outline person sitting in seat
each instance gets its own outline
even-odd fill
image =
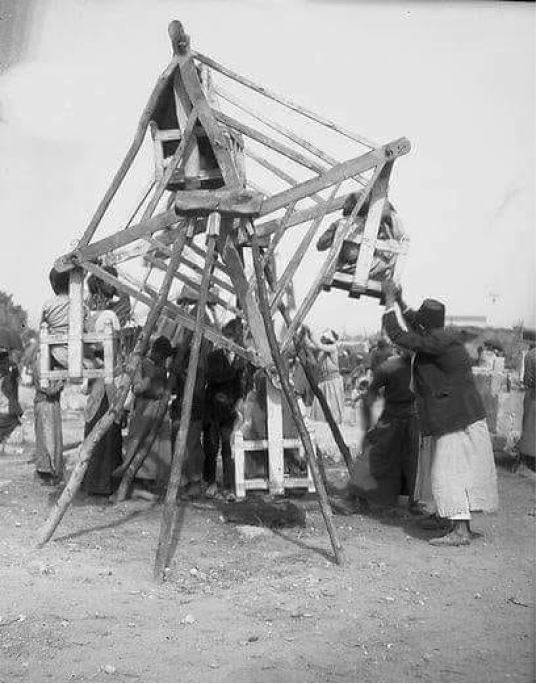
[[[360,244],[353,241],[352,237],[363,234],[370,205],[369,199],[367,198],[356,215],[353,227],[347,239],[343,241],[337,264],[337,271],[353,274],[357,263],[360,251]],[[378,238],[385,242],[391,242],[398,244],[404,236],[401,222],[396,211],[391,203],[387,202],[382,218],[378,234]],[[332,246],[337,231],[341,225],[352,213],[359,199],[359,193],[351,193],[347,197],[343,207],[343,217],[333,222],[330,226],[319,238],[316,246],[318,251],[326,251]],[[369,275],[370,279],[378,281],[387,276],[394,267],[396,259],[396,254],[376,251],[374,257]]]

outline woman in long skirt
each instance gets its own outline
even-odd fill
[[[34,404],[35,450],[35,465],[36,473],[43,484],[54,485],[61,481],[63,474],[63,441],[61,411],[61,393],[64,387],[63,381],[50,382],[46,388],[41,386],[39,368],[39,356],[37,356],[33,365],[33,381],[35,389]]]
[[[334,419],[339,425],[343,423],[344,413],[344,388],[342,376],[339,371],[338,350],[337,345],[338,335],[332,330],[325,330],[322,335],[320,341],[316,341],[308,331],[304,337],[304,343],[318,353],[319,387],[325,397]],[[322,408],[316,396],[313,401],[311,412],[311,419],[315,421],[326,421]]]

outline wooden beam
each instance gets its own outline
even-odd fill
[[[243,189],[237,190],[217,189],[210,190],[178,191],[175,197],[175,212],[180,215],[207,215],[216,211],[223,216],[250,218],[258,216],[262,204],[265,198],[261,194]]]
[[[110,203],[118,190],[140,148],[143,141],[150,121],[158,101],[178,65],[178,58],[174,56],[170,63],[158,79],[155,85],[139,121],[134,138],[121,164],[104,196],[78,244],[78,248],[86,247],[91,240]]]
[[[332,130],[369,148],[376,148],[378,145],[362,136],[352,132],[338,125],[334,122],[303,107],[265,87],[256,83],[250,79],[239,75],[227,68],[221,65],[214,60],[198,52],[193,52],[196,59],[231,79],[284,106]]]
[[[121,413],[129,392],[132,380],[142,358],[147,352],[151,336],[168,296],[173,279],[173,273],[177,266],[185,240],[185,235],[176,242],[173,256],[170,261],[168,273],[164,279],[158,296],[153,305],[127,364],[125,372],[119,383],[110,406],[106,413],[100,418],[82,443],[76,464],[71,473],[69,480],[57,502],[51,512],[39,536],[38,546],[42,546],[49,541],[79,489],[90,462],[93,453],[97,445]]]
[[[186,150],[192,139],[192,134],[194,126],[197,120],[196,114],[192,110],[188,118],[179,144],[174,152],[165,169],[161,178],[159,179],[153,196],[149,202],[142,216],[141,222],[145,221],[151,217],[157,206],[172,177],[173,173],[184,164]]]
[[[111,251],[119,248],[171,226],[177,223],[177,217],[174,210],[169,210],[153,217],[144,222],[126,228],[116,233],[77,250],[59,259],[56,263],[60,270],[65,270],[65,265],[70,268],[73,257],[82,260],[88,260],[95,259],[104,255]]]
[[[295,178],[267,160],[265,158],[246,147],[245,151],[245,155],[255,161],[262,166],[273,173],[277,177],[284,181],[289,185],[293,187],[300,183]],[[312,194],[309,198],[318,204],[322,204],[324,201],[322,197],[316,194]],[[267,196],[269,193],[265,193]]]
[[[203,331],[206,338],[216,346],[224,348],[235,353],[249,361],[255,366],[262,367],[266,365],[256,351],[251,349],[246,349],[235,343],[226,337],[217,329],[207,324],[203,324]],[[155,302],[155,298],[145,293],[141,292],[139,288],[133,287],[113,276],[103,269],[92,262],[82,262],[81,266],[86,270],[97,275],[101,279],[113,285],[118,289],[126,293],[151,308]],[[195,326],[195,319],[174,303],[167,301],[164,305],[164,309],[172,313],[174,317],[181,325],[190,330],[194,330]]]
[[[186,257],[183,252],[181,259],[181,264],[183,264],[198,274],[202,274],[203,270],[203,267]],[[230,283],[219,278],[213,275],[211,282],[224,290],[234,294],[235,293],[234,289]],[[160,251],[169,256],[171,255],[171,249],[154,238],[150,238],[149,241],[151,245],[155,248],[154,251]]]
[[[315,177],[301,183],[297,186],[267,198],[261,209],[261,217],[283,207],[291,202],[296,201],[353,177],[358,173],[372,169],[387,161],[392,161],[398,156],[409,152],[409,142],[405,139],[400,139],[378,149],[337,165]]]
[[[268,118],[263,113],[262,115],[250,107],[246,105],[222,88],[218,86],[215,90],[218,95],[242,111],[251,116],[269,128],[274,130],[300,147],[306,150],[330,166],[340,163],[340,162],[293,131]],[[354,179],[362,185],[366,184],[367,180],[357,176]]]
[[[207,249],[207,258],[201,283],[199,302],[196,315],[196,322],[191,347],[187,374],[181,409],[180,424],[173,455],[169,480],[165,500],[157,551],[155,560],[154,577],[158,583],[164,580],[165,570],[170,560],[173,533],[175,528],[177,507],[177,498],[186,450],[199,359],[203,337],[202,323],[204,316],[215,253],[215,235],[209,235]],[[216,214],[217,220],[221,217]]]
[[[253,261],[257,280],[257,290],[259,294],[259,307],[265,327],[267,337],[280,384],[289,406],[291,414],[303,444],[305,456],[311,472],[318,497],[321,510],[331,542],[335,559],[339,565],[343,562],[342,546],[334,526],[326,490],[320,476],[315,458],[313,445],[295,396],[289,381],[289,373],[278,345],[269,308],[268,299],[259,249],[256,236],[252,234]]]
[[[216,294],[210,294],[209,303],[216,303],[232,313],[236,316],[241,316],[243,315],[241,310],[229,303]],[[196,281],[191,279],[180,271],[180,265],[175,274],[175,278],[186,284],[193,289],[197,289],[199,285]],[[150,264],[161,271],[167,271],[167,266],[165,262],[154,257],[149,256],[147,259]]]
[[[369,277],[369,273],[371,268],[383,213],[387,200],[387,195],[390,175],[392,170],[393,162],[389,162],[384,165],[371,191],[370,198],[370,206],[366,218],[364,230],[361,236],[361,242],[352,284],[352,295],[365,293]]]
[[[326,281],[335,269],[341,248],[344,240],[351,231],[353,220],[363,205],[370,192],[373,185],[377,178],[382,165],[380,164],[368,186],[363,189],[351,215],[344,221],[341,224],[335,235],[329,254],[318,275],[308,291],[293,320],[288,330],[285,338],[281,346],[283,353],[287,350],[299,328],[315,302]]]
[[[229,137],[225,135],[215,118],[212,109],[209,105],[204,94],[191,53],[179,56],[179,66],[183,84],[200,121],[210,142],[223,178],[227,186],[237,188],[243,186],[235,165],[230,148]]]
[[[319,211],[319,206],[309,208],[294,212],[285,227],[290,228],[314,220]],[[255,232],[259,240],[270,236],[278,232],[281,226],[282,219],[274,219],[255,224]],[[346,200],[349,195],[347,194],[336,199],[327,206],[325,213],[327,215],[342,210]]]
[[[217,120],[230,128],[236,130],[250,138],[277,152],[287,158],[317,173],[322,173],[326,167],[307,157],[284,144],[229,116],[218,110],[214,110],[214,114]]]
[[[335,199],[337,193],[342,185],[339,182],[333,189],[329,198],[319,210],[319,212],[308,229],[287,265],[283,274],[277,283],[275,290],[270,301],[270,307],[272,315],[276,313],[279,302],[292,280],[307,250],[317,231],[325,217],[326,210],[329,202]]]

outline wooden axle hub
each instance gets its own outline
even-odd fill
[[[178,215],[207,216],[215,211],[223,216],[239,218],[255,218],[259,216],[264,197],[261,193],[247,190],[232,190],[218,189],[216,190],[204,190],[182,191],[176,193],[175,210]]]

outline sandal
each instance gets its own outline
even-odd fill
[[[470,543],[470,538],[466,536],[462,536],[456,532],[452,531],[441,537],[430,539],[428,543],[434,546],[442,547],[449,547],[468,546]]]

